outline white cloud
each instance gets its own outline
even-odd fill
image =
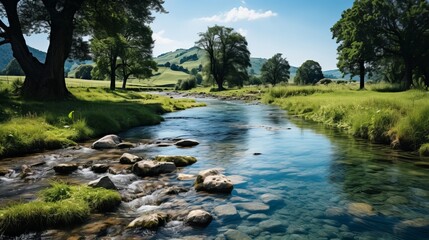
[[[225,23],[241,21],[253,21],[255,20],[277,16],[277,13],[271,11],[271,10],[263,12],[264,11],[259,11],[240,6],[239,8],[234,8],[227,12],[216,15],[209,17],[205,17],[198,19],[200,20],[208,22],[218,22]]]
[[[241,28],[240,28],[236,31],[239,33],[244,36],[247,36],[248,30]]]
[[[166,45],[178,44],[176,43],[178,42],[174,40],[164,36],[165,32],[165,30],[162,30],[155,33],[155,31],[152,35],[152,37],[155,41],[155,44]]]

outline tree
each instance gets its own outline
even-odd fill
[[[262,65],[261,72],[262,78],[264,82],[273,84],[274,85],[281,82],[288,82],[288,81],[290,77],[290,66],[286,58],[282,58],[282,54],[280,53],[276,53],[273,57],[269,59]]]
[[[308,60],[302,64],[298,69],[294,80],[295,83],[301,85],[314,84],[318,82],[319,80],[324,78],[321,67],[318,63],[312,60]]]
[[[364,89],[366,70],[370,70],[370,66],[377,58],[376,40],[373,36],[378,34],[373,27],[376,23],[375,16],[371,14],[373,11],[371,1],[355,1],[352,8],[344,11],[341,18],[331,29],[334,38],[339,45],[337,49],[338,53],[338,61],[337,65],[344,77],[345,74],[349,73],[351,77],[358,75],[360,76],[360,89]]]
[[[23,76],[25,75],[22,69],[19,64],[15,58],[13,58],[8,64],[3,71],[3,74],[6,75],[19,76]]]
[[[80,65],[75,73],[75,77],[81,79],[88,79],[88,80],[92,79],[91,73],[94,67],[91,65]]]
[[[231,28],[216,25],[213,27],[209,27],[205,33],[199,33],[200,39],[195,43],[200,47],[206,51],[209,62],[207,71],[217,84],[219,90],[224,90],[223,84],[227,79],[237,85],[242,85],[243,81],[244,80],[248,79],[247,68],[251,66],[250,61],[250,53],[247,47],[247,42],[244,36],[236,32]]]
[[[91,35],[95,26],[109,23],[108,19],[115,15],[115,8],[108,12],[100,11],[100,7],[111,6],[120,6],[127,10],[127,14],[132,16],[143,24],[152,21],[151,10],[164,11],[162,5],[164,0],[151,0],[145,1],[129,0],[33,0],[0,0],[1,5],[0,12],[0,18],[7,18],[8,25],[0,19],[0,44],[10,43],[15,57],[26,75],[23,88],[23,96],[38,99],[59,99],[67,97],[69,93],[65,85],[64,70],[64,62],[69,57],[82,59],[87,56],[88,45],[83,41],[82,36]],[[40,62],[30,53],[25,40],[23,34],[29,34],[49,31],[49,45],[45,62]]]

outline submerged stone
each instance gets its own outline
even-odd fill
[[[251,240],[251,238],[246,234],[242,232],[237,230],[229,229],[225,234],[225,238],[228,240]]]
[[[252,212],[262,212],[267,211],[270,209],[269,205],[263,204],[265,203],[257,202],[249,202],[247,203],[241,203],[237,205],[239,207],[247,211]]]
[[[161,226],[165,225],[167,221],[167,215],[163,213],[150,213],[152,214],[147,214],[143,215],[138,218],[134,219],[130,224],[128,224],[127,228],[135,228],[139,227],[147,229],[155,230]]]
[[[239,216],[239,215],[235,206],[231,204],[227,204],[225,205],[221,205],[214,208],[214,213],[215,213],[217,217],[225,219],[225,218],[229,219],[230,218],[238,218]]]
[[[364,217],[371,216],[375,215],[375,213],[372,206],[366,203],[350,203],[348,206],[347,210],[350,215],[353,215],[359,217]]]
[[[185,219],[185,223],[189,225],[199,227],[203,227],[208,226],[211,222],[213,218],[211,214],[203,210],[194,210],[190,212]]]
[[[186,174],[180,173],[177,178],[178,180],[183,181],[193,180],[197,177],[194,175],[190,174]]]

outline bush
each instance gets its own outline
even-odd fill
[[[92,71],[94,67],[91,65],[81,65],[81,67],[80,65],[76,71],[75,76],[75,77],[81,79],[88,79],[88,80],[92,79],[91,72]]]
[[[327,85],[333,82],[332,81],[332,80],[328,78],[324,78],[320,80],[316,83],[319,84]]]
[[[420,146],[428,141],[429,127],[429,106],[425,106],[423,107],[418,107],[412,110],[408,115],[401,119],[397,125],[396,130],[397,137],[399,141],[401,148],[410,150],[414,150],[419,149]]]
[[[193,77],[183,80],[179,79],[175,87],[176,90],[189,90],[196,87],[197,86],[196,79]]]
[[[429,143],[424,143],[426,144],[421,145],[419,149],[419,152],[420,156],[429,156]]]

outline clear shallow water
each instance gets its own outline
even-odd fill
[[[120,188],[123,194],[131,194],[153,188],[146,195],[124,204],[114,213],[107,216],[95,216],[91,223],[71,230],[50,231],[36,235],[45,238],[58,238],[73,235],[92,236],[84,233],[92,225],[110,223],[99,237],[106,236],[117,238],[180,239],[194,236],[205,239],[243,239],[247,237],[258,239],[429,239],[429,169],[415,167],[411,161],[419,159],[414,155],[392,150],[388,147],[368,144],[319,125],[310,124],[294,118],[292,123],[283,111],[271,106],[246,104],[205,99],[209,106],[164,115],[166,121],[157,126],[136,128],[121,134],[123,138],[140,143],[144,139],[185,138],[196,138],[201,144],[193,148],[159,147],[144,144],[128,152],[147,157],[159,155],[191,155],[199,159],[196,164],[180,169],[179,173],[194,174],[209,168],[224,168],[224,174],[235,180],[234,190],[230,196],[199,193],[192,190],[177,195],[160,204],[157,200],[165,185],[192,188],[192,181],[177,181],[177,173],[165,175],[159,178],[138,178],[132,175],[109,175]],[[153,210],[165,211],[184,216],[191,209],[202,209],[214,214],[215,219],[207,228],[197,229],[184,226],[179,216],[157,232],[124,229],[128,223],[143,212]],[[60,161],[90,161],[109,162],[122,154],[123,150],[99,152],[85,148],[77,151],[55,153],[20,159],[29,162],[48,159],[48,165]],[[47,184],[46,179],[54,176],[53,172],[42,168],[43,176],[32,183],[19,181],[8,182],[0,180],[0,198],[35,198],[31,193]],[[84,169],[66,178],[68,182],[86,182],[100,176]],[[238,216],[226,218],[218,215],[214,208],[231,203],[237,210]]]

